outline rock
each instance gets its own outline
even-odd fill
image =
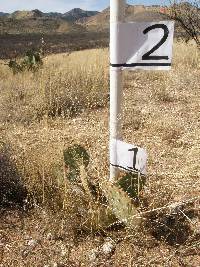
[[[93,263],[94,262],[95,262],[97,258],[99,253],[98,249],[92,249],[88,254],[88,258],[89,262]]]
[[[37,244],[38,243],[37,240],[32,239],[28,241],[27,244],[29,246],[32,248],[34,248]]]
[[[116,245],[114,241],[112,239],[108,239],[103,245],[101,249],[101,250],[103,254],[108,255],[112,253],[115,249]]]
[[[60,252],[62,257],[65,257],[67,255],[68,251],[67,247],[63,244],[62,243]]]
[[[53,238],[53,237],[52,233],[48,233],[46,237],[48,241],[49,240],[52,240]]]

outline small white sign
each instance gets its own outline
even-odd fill
[[[147,154],[146,150],[131,144],[129,144],[119,140],[113,139],[110,144],[110,149],[111,155],[110,160],[111,160],[110,164],[114,167],[122,169],[129,172],[140,172],[140,173],[145,175],[146,173]]]
[[[120,67],[123,69],[137,69],[156,70],[168,70],[171,68],[172,56],[172,52],[174,29],[174,21],[162,21],[158,22],[143,22],[115,23],[111,23],[111,45],[110,49],[111,59],[111,67]],[[118,40],[117,45],[115,41],[116,37]]]

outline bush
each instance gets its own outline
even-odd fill
[[[33,71],[33,72],[38,70],[43,64],[43,63],[40,52],[36,50],[28,50],[25,55],[24,59],[23,59],[19,62],[18,63],[16,59],[12,60],[10,60],[8,64],[9,68],[13,71],[13,74],[18,74],[16,73],[22,72],[27,70],[29,71]]]

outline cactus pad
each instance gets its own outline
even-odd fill
[[[136,217],[138,213],[136,208],[132,203],[131,199],[126,192],[125,193],[122,189],[115,185],[109,182],[106,181],[102,183],[102,189],[108,201],[109,206],[111,207],[113,212],[118,219],[129,227],[138,225],[140,223],[140,219]]]
[[[68,176],[67,176],[70,181],[75,181],[80,174],[80,166],[82,165],[85,167],[87,167],[89,163],[89,156],[86,150],[81,146],[76,144],[63,151],[65,166],[69,169]]]
[[[135,198],[139,197],[139,193],[143,188],[145,184],[146,180],[146,177],[143,175],[138,174],[140,173],[131,173],[124,175],[117,183],[117,185],[123,189],[131,198]]]

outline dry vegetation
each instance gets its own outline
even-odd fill
[[[24,73],[13,75],[7,66],[1,65],[0,72],[0,109],[1,113],[0,122],[0,204],[0,266],[39,266],[103,266],[115,267],[130,266],[198,266],[200,261],[200,223],[199,210],[200,178],[199,166],[200,132],[199,108],[200,84],[200,70],[199,53],[193,43],[187,46],[183,43],[176,43],[174,50],[174,66],[170,72],[130,72],[125,75],[123,114],[123,139],[147,149],[149,157],[147,182],[140,198],[140,208],[142,212],[178,202],[195,199],[188,204],[184,203],[177,206],[148,214],[139,228],[135,229],[123,228],[109,228],[105,218],[101,213],[100,203],[93,203],[80,184],[74,185],[70,184],[66,177],[68,171],[63,164],[63,150],[73,144],[80,144],[86,148],[90,155],[90,163],[87,169],[87,175],[94,185],[108,176],[108,103],[109,99],[108,60],[108,50],[91,50],[50,56],[46,58],[43,68],[35,73]],[[111,247],[110,253],[105,250],[106,244]],[[95,218],[99,213],[101,218]]]
[[[92,31],[88,32],[81,30],[77,35],[76,31],[72,31],[68,33],[48,33],[50,34],[45,33],[13,34],[1,34],[0,51],[0,59],[7,59],[14,58],[18,56],[24,56],[25,51],[32,49],[36,49],[40,47],[42,37],[45,41],[45,54],[63,53],[68,52],[76,51],[86,49],[99,48],[103,48],[108,46],[109,40],[109,32],[102,32]]]

